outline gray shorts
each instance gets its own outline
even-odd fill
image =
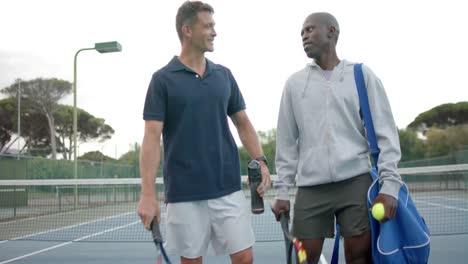
[[[251,223],[250,212],[246,199],[242,190],[219,198],[199,201],[171,203],[167,204],[166,243],[166,249],[170,255],[175,255],[193,259],[205,255],[211,255],[208,250],[210,245],[215,255],[230,255],[251,247],[254,243],[254,235]]]
[[[342,237],[351,237],[363,234],[370,229],[366,199],[368,189],[372,182],[370,174],[366,173],[343,181],[314,186],[300,187],[298,189],[294,206],[294,214],[292,232],[296,237],[304,239],[330,238],[334,236],[335,222],[335,218],[340,227]]]

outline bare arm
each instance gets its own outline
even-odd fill
[[[249,154],[252,158],[256,158],[262,156],[263,154],[256,132],[247,115],[245,111],[240,111],[230,117],[237,129],[240,139],[243,145],[246,149]]]
[[[152,121],[145,121],[145,129],[143,141],[141,148],[140,157],[141,190],[141,196],[137,211],[145,227],[149,229],[152,219],[156,216],[160,223],[160,210],[155,189],[155,179],[158,169],[160,161],[160,140],[162,132],[163,123],[159,121]]]
[[[251,158],[257,158],[263,156],[263,152],[255,130],[248,117],[245,111],[243,110],[234,114],[231,118],[236,127],[241,141],[243,145],[249,154]],[[268,190],[271,184],[270,176],[268,168],[265,162],[260,162],[261,166],[262,176],[262,183],[259,188],[258,191],[261,196]]]

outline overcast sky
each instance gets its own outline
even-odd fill
[[[231,1],[214,0],[207,2],[214,6],[217,36],[214,53],[207,53],[208,58],[231,69],[238,82],[247,105],[247,112],[257,130],[267,131],[275,127],[282,89],[287,77],[310,62],[302,50],[300,32],[305,17],[312,12],[326,11],[335,15],[340,25],[341,32],[337,50],[340,58],[367,64],[381,79],[387,91],[397,126],[403,129],[420,113],[440,104],[468,100],[468,88],[466,82],[468,56],[466,30],[468,23],[464,1],[449,0],[441,1],[362,1],[358,0],[326,1],[267,1],[241,0]],[[83,51],[78,57],[78,106],[97,117],[104,118],[116,131],[112,140],[80,146],[80,154],[92,150],[99,150],[112,157],[119,156],[128,151],[131,144],[142,141],[143,133],[142,111],[146,92],[152,73],[167,64],[172,57],[180,53],[180,45],[175,29],[175,14],[183,1],[156,0],[146,1],[133,0],[2,0],[0,6],[0,88],[11,85],[16,78],[26,79],[56,77],[73,82],[73,56],[78,49],[93,47],[95,42],[119,41],[124,49],[121,53],[100,54],[95,51]],[[71,94],[62,103],[72,105]]]

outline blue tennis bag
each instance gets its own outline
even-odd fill
[[[369,216],[371,228],[372,254],[373,263],[399,263],[428,263],[430,248],[430,236],[428,228],[424,220],[418,212],[408,192],[408,187],[404,183],[400,189],[396,217],[393,219],[381,224],[372,217],[370,209],[373,202],[379,192],[380,187],[377,178],[377,173],[375,168],[370,172],[374,181],[368,191],[367,203],[369,210]]]
[[[412,199],[411,199],[407,185],[403,183],[400,189],[398,199],[398,206],[395,218],[388,221],[382,224],[373,218],[371,212],[371,206],[379,193],[380,187],[378,180],[378,171],[375,166],[370,172],[373,182],[368,190],[367,199],[367,206],[369,210],[369,214],[371,233],[372,262],[376,264],[423,264],[428,263],[430,248],[430,234],[427,225],[417,210]],[[354,64],[354,70],[355,80],[358,92],[361,111],[363,117],[374,166],[378,163],[378,159],[380,152],[378,146],[368,100],[368,97],[362,70],[362,64]],[[331,263],[334,264],[338,263],[339,236],[336,235],[334,249]],[[339,225],[336,225],[336,233],[339,234]]]
[[[365,125],[368,140],[374,164],[374,168],[370,172],[373,182],[368,191],[367,199],[367,203],[371,228],[371,237],[372,257],[373,263],[385,264],[396,263],[400,264],[405,263],[427,263],[429,258],[430,248],[430,236],[428,228],[424,220],[420,215],[411,199],[407,185],[403,183],[400,189],[398,199],[398,206],[395,218],[381,224],[373,218],[370,210],[373,202],[379,193],[380,187],[378,180],[378,171],[376,166],[380,151],[375,132],[362,70],[362,64],[354,64],[354,70],[355,80],[358,91],[360,105]]]

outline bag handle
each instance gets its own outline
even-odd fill
[[[372,203],[375,198],[371,197],[371,191],[377,184],[378,186],[378,181],[376,178],[372,183],[368,190],[367,195],[367,201],[369,204],[373,204]],[[409,189],[407,185],[403,181],[401,188],[402,186],[402,188],[400,192],[403,190],[405,191],[406,197],[404,200],[406,202],[403,204],[407,207],[410,195],[409,193]]]

